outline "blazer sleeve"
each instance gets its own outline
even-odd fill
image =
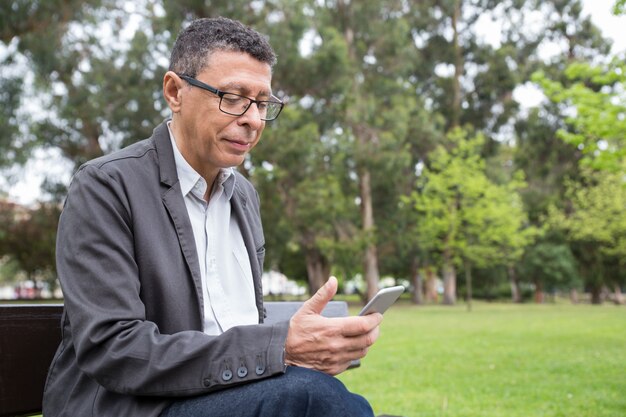
[[[143,301],[133,231],[133,217],[141,214],[130,201],[124,184],[96,165],[86,165],[74,176],[60,221],[57,239],[57,268],[65,300],[66,315],[70,323],[71,338],[79,369],[106,389],[114,392],[137,395],[180,396],[195,395],[268,377],[285,371],[283,355],[288,323],[234,327],[220,336],[209,336],[200,331],[187,329],[169,334],[162,334],[157,324],[146,319],[146,309]]]

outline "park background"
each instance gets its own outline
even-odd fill
[[[347,300],[359,305],[381,286],[399,282],[408,288],[404,298],[386,316],[382,337],[360,368],[342,376],[349,386],[371,398],[376,411],[409,416],[625,416],[626,311],[622,292],[626,284],[626,52],[616,48],[578,0],[525,1],[521,0],[374,0],[257,0],[253,1],[149,0],[11,0],[0,3],[0,170],[0,282],[26,297],[59,294],[54,267],[54,245],[57,220],[72,172],[83,162],[149,136],[156,125],[169,115],[159,89],[177,30],[192,18],[222,15],[237,19],[266,34],[278,55],[272,87],[288,104],[278,120],[268,125],[260,143],[240,169],[258,188],[266,237],[266,271],[277,271],[312,292],[335,274]],[[26,204],[13,197],[25,176],[45,178],[35,201]],[[590,2],[626,23],[624,0],[612,3]]]

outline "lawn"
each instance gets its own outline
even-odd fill
[[[386,313],[379,340],[372,348],[359,369],[348,371],[340,377],[352,391],[358,392],[370,400],[376,414],[387,414],[413,417],[626,417],[626,308],[613,306],[567,305],[515,305],[478,303],[469,314],[463,305],[452,307],[433,306],[425,307],[397,304]]]

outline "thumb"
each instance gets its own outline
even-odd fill
[[[304,303],[300,310],[303,314],[320,314],[327,304],[333,297],[336,294],[338,285],[337,280],[334,276],[331,276],[327,282],[308,300]]]

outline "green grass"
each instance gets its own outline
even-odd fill
[[[339,376],[349,389],[365,396],[371,403],[376,414],[387,414],[413,417],[626,417],[626,308],[613,306],[565,305],[515,305],[478,303],[470,314],[463,305],[453,307],[396,305],[386,313],[379,339],[362,362],[361,368],[349,371]]]
[[[386,312],[380,337],[358,369],[346,372],[339,377],[350,389],[365,396],[371,403],[376,414],[389,414],[410,417],[626,417],[626,308],[609,305],[599,306],[544,305],[474,304],[474,311],[468,313],[463,305],[452,307],[433,306],[425,307],[410,306],[403,300]],[[352,313],[358,313],[358,307],[353,307]]]

